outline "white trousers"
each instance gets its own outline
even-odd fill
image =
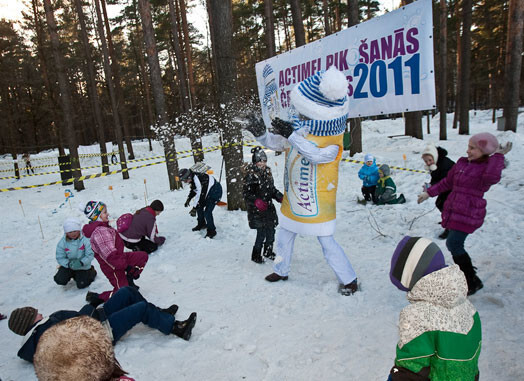
[[[319,236],[317,237],[322,249],[325,258],[327,262],[333,270],[341,284],[346,285],[356,279],[356,274],[350,262],[341,246],[337,243],[332,235],[328,236]],[[276,240],[276,251],[277,257],[273,266],[274,272],[281,276],[288,276],[294,247],[294,243],[297,233],[295,233],[280,227]]]

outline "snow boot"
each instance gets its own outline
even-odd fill
[[[201,223],[199,222],[196,226],[192,228],[192,231],[199,231],[207,227],[205,222]]]
[[[126,278],[128,282],[128,286],[129,286],[137,290],[137,291],[139,290],[139,286],[138,286],[134,283],[134,279],[132,275],[128,273],[126,273]]]
[[[288,278],[288,276],[280,276],[280,275],[276,273],[272,273],[265,277],[265,280],[269,282],[276,282],[281,280],[286,281]]]
[[[191,338],[192,330],[196,323],[197,316],[196,311],[190,314],[188,319],[184,321],[179,321],[175,320],[171,333],[187,341]]]
[[[178,305],[174,304],[167,308],[159,308],[160,311],[165,312],[173,316],[175,316],[175,315],[178,310]]]
[[[276,255],[275,254],[273,251],[273,243],[269,244],[266,244],[264,245],[263,256],[271,260],[274,260]]]
[[[256,263],[264,263],[264,261],[261,255],[261,248],[259,248],[253,247],[251,256],[251,260]]]
[[[465,275],[468,287],[468,291],[467,295],[473,295],[479,290],[483,288],[483,283],[476,274],[476,269],[477,268],[473,267],[471,259],[469,255],[466,253],[462,255],[452,256],[454,261],[460,268]]]
[[[208,228],[207,233],[205,236],[205,238],[211,238],[211,239],[216,236],[217,233],[216,230],[209,230]]]
[[[355,292],[359,290],[357,279],[355,279],[355,280],[345,285],[340,284],[339,287],[339,293],[345,296],[349,296],[354,294]]]
[[[97,307],[101,304],[104,303],[104,300],[99,297],[99,294],[94,292],[88,291],[85,298],[87,302],[91,305],[96,308]]]
[[[445,229],[438,237],[441,239],[447,239],[447,238],[449,234],[449,230],[447,229]]]

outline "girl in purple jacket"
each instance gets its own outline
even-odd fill
[[[468,295],[472,295],[484,286],[476,274],[476,269],[472,264],[471,258],[465,250],[464,243],[466,238],[483,224],[486,213],[486,201],[483,197],[490,187],[500,181],[502,171],[505,167],[504,156],[511,148],[511,143],[507,143],[504,147],[500,146],[495,136],[489,133],[479,133],[470,138],[467,151],[467,157],[461,157],[448,173],[446,177],[420,194],[417,199],[419,203],[448,191],[451,191],[447,199],[442,212],[442,225],[445,229],[449,229],[449,234],[446,241],[446,245],[453,257],[454,261],[464,273],[468,284]]]

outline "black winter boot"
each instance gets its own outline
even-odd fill
[[[263,256],[271,260],[274,260],[276,255],[275,254],[273,251],[273,243],[269,244],[266,244],[264,245]]]
[[[196,311],[190,314],[188,319],[184,321],[179,321],[175,320],[173,327],[171,332],[177,336],[185,340],[189,340],[191,336],[192,330],[196,323],[197,316]]]
[[[175,316],[175,315],[178,310],[178,305],[174,304],[166,308],[159,308],[160,311],[165,312],[171,315]]]
[[[136,289],[137,291],[139,290],[139,286],[138,286],[134,283],[134,279],[135,280],[131,274],[127,273],[126,276],[126,278],[128,282],[128,286],[129,286]]]
[[[256,263],[264,263],[264,261],[261,255],[261,249],[259,248],[253,247],[252,251],[251,260]]]
[[[483,283],[476,274],[476,268],[472,264],[470,256],[466,253],[462,255],[454,256],[453,257],[454,262],[458,265],[465,275],[468,287],[468,296],[475,294],[479,290],[483,288]]]
[[[193,226],[192,231],[199,231],[207,227],[205,222],[201,223],[198,223],[194,228]]]
[[[105,302],[99,296],[99,294],[94,292],[88,291],[86,295],[86,301],[95,308]]]
[[[205,238],[211,238],[211,239],[216,236],[217,233],[216,230],[209,230],[208,228],[207,233],[205,236]]]
[[[439,236],[440,239],[445,239],[447,238],[449,234],[449,230],[447,229],[445,229]]]

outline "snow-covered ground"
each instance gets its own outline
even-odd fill
[[[138,284],[144,296],[159,306],[179,305],[178,319],[184,319],[193,311],[198,311],[198,321],[189,342],[138,325],[115,346],[116,355],[125,370],[138,380],[385,380],[394,361],[399,311],[408,303],[404,295],[390,283],[388,275],[390,259],[396,244],[404,235],[423,236],[434,239],[451,263],[451,256],[438,236],[440,216],[433,199],[418,205],[416,197],[429,175],[399,170],[391,171],[398,190],[406,196],[407,204],[380,207],[355,203],[362,184],[357,175],[360,164],[342,162],[340,167],[336,240],[343,246],[357,273],[362,290],[351,297],[338,295],[336,278],[325,261],[315,237],[297,238],[290,277],[287,282],[268,283],[263,278],[272,271],[271,262],[259,265],[249,261],[256,231],[248,229],[246,213],[218,207],[214,212],[218,234],[213,240],[203,238],[204,232],[191,232],[196,222],[183,206],[189,189],[170,192],[165,164],[130,171],[130,180],[123,181],[120,174],[85,181],[86,191],[78,192],[64,206],[64,190],[73,187],[57,185],[2,193],[0,197],[3,214],[0,236],[0,312],[7,315],[16,307],[33,305],[45,315],[61,309],[80,309],[87,290],[78,290],[72,281],[65,288],[54,284],[56,244],[62,235],[62,223],[67,216],[76,216],[88,222],[76,206],[80,201],[101,200],[107,203],[111,219],[144,206],[145,178],[149,202],[160,198],[166,207],[158,222],[160,234],[167,236],[166,244],[151,256]],[[513,149],[507,156],[511,164],[503,173],[502,180],[487,193],[488,207],[485,224],[467,239],[466,247],[479,271],[485,288],[470,298],[482,317],[483,345],[480,360],[480,373],[483,380],[518,380],[524,373],[522,355],[524,351],[523,245],[524,181],[524,123],[521,116],[517,134],[497,131],[488,110],[471,114],[470,133],[491,132],[502,142],[513,141]],[[421,140],[404,137],[387,138],[391,135],[404,134],[402,119],[363,122],[363,153],[353,157],[360,161],[367,152],[376,155],[378,163],[423,170],[420,154],[427,142],[434,142],[447,149],[453,161],[465,155],[468,138],[449,128],[447,141],[438,142],[438,116],[431,121],[431,133]],[[32,365],[16,357],[22,338],[10,332],[5,320],[0,322],[0,379],[5,380],[36,380]],[[0,188],[51,182],[60,179],[57,174],[0,181]],[[268,151],[268,163],[273,170],[277,187],[282,190],[284,157]],[[158,142],[149,153],[147,143],[136,142],[133,147],[138,158],[161,155],[163,151]],[[219,178],[221,162],[220,151],[206,153],[206,160]],[[106,291],[110,284],[100,272],[89,290]],[[34,166],[44,163],[38,157],[57,156],[55,151],[32,156]],[[218,144],[217,136],[204,137],[204,147]],[[190,149],[189,140],[176,141],[177,150]],[[98,158],[82,159],[82,166],[97,165]],[[179,159],[180,168],[192,165],[192,158]],[[244,160],[250,161],[250,147],[244,147]],[[97,168],[83,173],[97,173]],[[453,119],[448,114],[448,127]]]

